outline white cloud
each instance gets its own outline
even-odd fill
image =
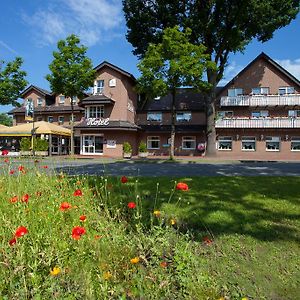
[[[298,59],[292,60],[288,59],[282,60],[276,60],[277,64],[278,63],[284,68],[288,71],[298,79],[300,80],[300,58]]]
[[[121,0],[50,0],[47,7],[40,8],[31,15],[23,14],[23,19],[27,24],[31,26],[37,44],[41,46],[55,44],[59,39],[63,38],[72,33],[78,35],[83,43],[88,46],[92,46],[100,41],[110,40],[112,36],[116,36],[119,27],[123,20]],[[103,36],[110,36],[110,39],[104,39]]]
[[[225,69],[224,74],[222,79],[219,83],[220,86],[224,86],[225,85],[234,77],[243,69],[243,66],[239,65],[234,61],[228,65]]]

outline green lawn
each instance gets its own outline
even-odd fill
[[[299,194],[300,178],[290,177],[213,177],[181,178],[176,180],[187,183],[190,188],[187,192],[175,190],[175,179],[169,178],[128,178],[128,183],[121,183],[120,178],[47,176],[42,165],[37,164],[34,168],[9,175],[0,175],[0,215],[2,226],[0,234],[0,299],[198,299],[243,299],[297,299],[300,275],[300,223]],[[17,243],[10,247],[9,242],[19,226],[24,226],[29,230],[24,236],[17,238]],[[75,226],[84,226],[85,232],[78,240],[70,234]],[[70,202],[71,208],[64,211],[59,209],[62,202]],[[9,163],[1,169],[7,174],[12,167]],[[20,199],[26,192],[29,196],[28,204]],[[83,196],[74,196],[75,189],[81,189]],[[128,202],[135,202],[136,208],[128,208]],[[12,196],[18,196],[18,202],[11,201]],[[82,215],[86,216],[86,222],[79,221]],[[212,243],[203,242],[203,238],[210,239]],[[152,214],[156,210],[160,212],[160,216]],[[58,268],[58,274],[52,272]]]

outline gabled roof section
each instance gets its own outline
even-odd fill
[[[48,95],[48,96],[52,96],[52,93],[49,91],[33,85],[31,85],[25,89],[21,94],[21,95],[19,96],[24,97],[24,95],[28,93],[30,90],[34,90],[45,96]]]
[[[262,53],[260,54],[253,60],[243,69],[232,79],[222,88],[216,93],[219,94],[228,88],[238,77],[242,76],[244,72],[248,70],[251,66],[255,64],[258,60],[263,59],[269,63],[293,82],[298,86],[300,87],[300,82],[298,79],[285,69],[279,64],[266,54],[264,52],[260,52]]]
[[[136,78],[130,73],[106,61],[103,61],[103,62],[99,64],[99,65],[94,68],[95,71],[98,71],[104,67],[108,67],[128,77],[134,81],[136,81]]]

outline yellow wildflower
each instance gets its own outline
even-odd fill
[[[130,261],[132,264],[136,264],[139,263],[140,260],[139,257],[135,257],[130,260]]]
[[[103,276],[103,277],[105,280],[109,280],[112,276],[112,274],[108,271],[104,273]]]
[[[240,300],[248,300],[248,298],[246,297],[244,297]]]
[[[159,210],[155,210],[153,213],[156,217],[160,217],[161,213]]]
[[[59,267],[55,267],[51,270],[50,271],[50,275],[55,276],[56,276],[61,273],[61,269]]]
[[[176,224],[176,220],[175,219],[171,219],[170,222],[171,225],[175,225]]]

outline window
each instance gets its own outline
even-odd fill
[[[293,87],[280,87],[279,90],[279,95],[292,94],[296,93],[295,92],[295,88]]]
[[[292,137],[291,140],[291,151],[300,151],[300,137]]]
[[[218,150],[232,150],[232,137],[225,136],[223,137],[219,137],[218,142]]]
[[[72,122],[73,121],[73,124],[75,121],[76,123],[76,117],[77,116],[73,115],[73,120],[72,120],[72,116],[71,114],[69,121],[69,124],[71,124]]]
[[[147,121],[151,121],[160,122],[162,121],[162,113],[160,112],[148,112],[147,115]]]
[[[255,95],[268,95],[269,93],[269,87],[255,87],[257,88],[252,88],[252,94]]]
[[[255,151],[256,149],[256,138],[254,137],[242,137],[242,150],[245,151]]]
[[[241,88],[234,88],[232,89],[228,89],[228,96],[230,97],[234,97],[238,96],[243,95],[243,89]]]
[[[188,150],[195,149],[196,147],[196,138],[191,136],[185,136],[183,137],[182,138],[182,149],[184,150]]]
[[[97,80],[96,83],[96,89],[95,93],[98,94],[102,94],[104,90],[104,80]]]
[[[291,117],[297,118],[295,117],[300,117],[300,110],[289,110],[288,112],[288,116]]]
[[[266,137],[266,151],[280,151],[280,137]]]
[[[191,120],[192,116],[191,112],[178,112],[180,113],[176,113],[176,121],[179,122],[187,122]]]
[[[233,111],[219,111],[218,114],[219,118],[232,118],[233,116]]]
[[[104,116],[104,106],[102,105],[100,106],[91,106],[86,108],[86,117],[89,118],[103,118]]]
[[[160,138],[157,136],[151,136],[147,137],[147,148],[150,149],[159,149],[160,147]]]
[[[60,125],[64,124],[64,116],[59,116],[58,118],[58,122]]]
[[[42,106],[43,103],[43,99],[42,98],[38,98],[37,101],[37,106]]]
[[[53,123],[54,118],[52,117],[54,116],[48,116],[48,121],[49,123]]]
[[[59,96],[59,104],[62,105],[65,103],[65,96]]]
[[[251,117],[254,118],[270,117],[269,116],[269,112],[267,111],[255,111],[251,113]]]
[[[72,99],[72,103],[75,104],[76,104],[77,100],[77,96],[73,96]]]

